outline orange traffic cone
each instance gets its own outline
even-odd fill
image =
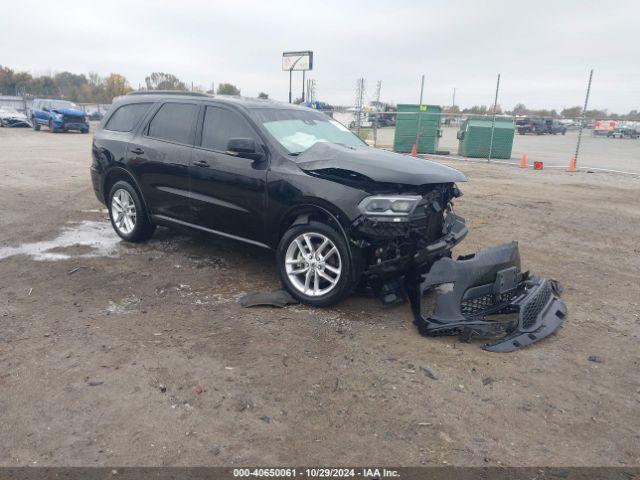
[[[569,166],[568,168],[568,172],[575,172],[575,156],[572,156],[570,160]]]
[[[527,168],[526,155],[524,152],[521,157],[520,166],[520,168]]]
[[[413,156],[417,156],[417,151],[416,144],[413,144],[410,155]]]

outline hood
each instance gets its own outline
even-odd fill
[[[467,180],[461,172],[438,163],[419,158],[368,147],[350,147],[324,142],[318,142],[297,157],[296,161],[301,169],[308,173],[318,176],[331,172],[331,177],[335,177],[337,171],[344,175],[386,184],[401,184],[415,186],[429,184],[463,182]]]
[[[80,116],[86,116],[87,114],[83,111],[75,109],[69,108],[63,108],[59,109],[54,109],[53,112],[65,115]]]

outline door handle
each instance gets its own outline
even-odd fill
[[[138,147],[137,147],[133,149],[132,148],[131,153],[132,153],[136,155],[140,155],[144,154],[144,150]]]
[[[197,160],[193,162],[193,165],[196,166],[204,168],[208,168],[209,167],[209,163],[204,160]]]

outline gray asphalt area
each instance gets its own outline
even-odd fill
[[[640,139],[616,139],[599,136],[594,136],[592,130],[586,129],[583,131],[577,165],[579,168],[595,170],[602,169],[640,174]],[[578,136],[578,130],[568,130],[565,135],[521,135],[515,134],[512,152],[511,161],[519,163],[524,153],[530,167],[534,161],[540,161],[547,167],[568,167],[570,159],[575,155]],[[448,151],[450,157],[457,157],[458,143],[456,136],[458,127],[450,126],[442,126],[442,136],[439,141],[439,150]],[[393,146],[395,127],[386,127],[378,130],[377,146],[391,149]],[[351,121],[352,115],[336,113],[335,118],[346,125]],[[371,144],[374,136],[370,134],[367,140]]]

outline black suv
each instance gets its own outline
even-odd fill
[[[318,306],[333,304],[346,296],[363,280],[375,288],[445,254],[467,234],[463,220],[452,213],[452,198],[461,195],[455,183],[467,180],[459,171],[427,160],[370,148],[343,125],[317,111],[272,101],[165,92],[127,95],[116,100],[96,132],[93,141],[91,175],[97,198],[108,206],[113,227],[122,239],[136,243],[150,238],[157,225],[189,227],[275,250],[281,282],[294,297],[305,303]]]

